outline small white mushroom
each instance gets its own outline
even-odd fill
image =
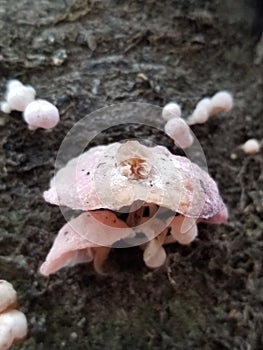
[[[22,340],[26,337],[28,329],[27,325],[27,321],[25,315],[21,312],[17,310],[11,310],[0,314],[0,349],[5,350],[9,349],[15,342]]]
[[[12,285],[8,282],[4,280],[0,280],[0,312],[2,312],[7,309],[11,307],[15,307],[17,302],[17,294]]]
[[[257,154],[260,150],[260,144],[258,140],[254,139],[248,139],[241,147],[241,149],[245,152],[243,153],[250,154]]]
[[[29,127],[29,129],[33,130],[37,128],[51,129],[57,125],[60,119],[58,109],[51,103],[45,100],[40,99],[32,102],[28,104],[23,114],[23,116],[24,120],[28,123]]]
[[[181,118],[175,118],[168,120],[168,121],[165,125],[164,129],[166,134],[172,138],[177,146],[181,148],[185,148],[189,147],[193,144],[193,140],[194,140],[190,129],[186,122]]]
[[[25,110],[26,106],[35,99],[36,92],[33,87],[29,86],[19,85],[14,85],[16,86],[10,85],[13,87],[8,89],[6,94],[5,97],[7,103],[8,103],[10,110],[14,110],[19,111],[21,112]]]
[[[6,101],[2,101],[4,102],[1,102],[1,111],[6,114],[10,114],[11,113],[11,109],[9,105]]]
[[[225,91],[219,91],[211,98],[204,98],[198,102],[198,103],[191,116],[189,117],[187,121],[189,125],[200,124],[207,122],[210,117],[221,112],[226,112],[230,111],[233,107],[233,98],[232,96],[229,92]]]
[[[188,121],[187,121],[189,125],[200,124],[205,123],[209,118],[211,111],[212,106],[211,99],[209,98],[204,98],[198,102],[195,109],[192,114],[188,119]]]
[[[19,80],[13,79],[11,81],[10,79],[7,83],[7,91],[9,91],[15,88],[23,86],[23,85]]]
[[[162,110],[162,118],[166,121],[167,121],[173,118],[177,118],[181,117],[181,109],[180,105],[174,102],[172,102],[165,105]]]
[[[211,98],[211,102],[212,106],[211,110],[210,115],[214,115],[220,112],[226,112],[230,111],[233,107],[233,98],[231,94],[227,91],[219,91]]]

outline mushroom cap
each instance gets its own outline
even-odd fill
[[[6,114],[10,114],[11,113],[11,109],[9,105],[6,101],[2,101],[4,102],[1,102],[1,111]]]
[[[202,105],[204,106],[200,105],[202,106],[196,107],[196,108],[193,112],[190,118],[190,123],[191,125],[196,124],[202,124],[206,122],[209,118],[209,111],[206,106]]]
[[[15,310],[11,310],[0,314],[0,331],[2,326],[4,329],[4,336],[7,337],[6,341],[4,342],[4,346],[5,345],[9,344],[9,346],[4,348],[5,347],[1,347],[1,350],[4,349],[8,349],[10,345],[11,340],[11,344],[15,341],[21,340],[25,338],[27,334],[28,330],[27,324],[27,320],[25,316],[21,311]]]
[[[59,232],[47,257],[45,262],[40,266],[40,273],[47,276],[66,266],[73,266],[80,263],[93,261],[94,257],[94,252],[93,248],[97,248],[103,245],[110,246],[122,239],[134,236],[134,232],[121,220],[117,218],[115,214],[107,210],[81,214],[64,225]]]
[[[12,285],[8,282],[4,280],[0,280],[0,312],[4,311],[5,310],[13,305],[15,305],[17,301],[17,294]]]
[[[212,115],[218,113],[222,111],[226,112],[230,111],[233,107],[233,98],[231,94],[227,91],[218,91],[211,99],[211,103],[212,107],[210,113]]]
[[[170,102],[163,107],[162,112],[162,118],[166,121],[167,121],[173,118],[177,118],[181,117],[181,109],[180,105],[174,102]]]
[[[15,79],[12,79],[8,81],[7,84],[7,90],[9,91],[15,88],[23,86],[23,82],[22,84],[19,80]]]
[[[242,150],[247,154],[257,154],[259,152],[260,148],[260,144],[258,140],[254,139],[249,139],[241,146]]]
[[[44,193],[44,198],[49,203],[86,211],[104,208],[117,211],[126,206],[130,206],[138,200],[148,203],[154,203],[161,207],[167,208],[186,216],[208,220],[226,207],[219,194],[217,185],[209,175],[197,165],[193,163],[187,158],[171,154],[164,146],[148,147],[142,145],[136,141],[129,141],[123,144],[115,143],[105,146],[98,146],[69,161],[66,166],[59,170],[51,181],[50,189]],[[140,172],[136,173],[146,162],[146,177],[140,177]],[[133,160],[139,158],[139,167],[134,166]],[[129,171],[138,175],[137,178],[129,175]],[[124,162],[121,154],[127,158]],[[127,173],[122,171],[128,169]]]
[[[6,100],[11,109],[12,110],[16,110],[21,112],[25,110],[26,106],[31,102],[34,101],[36,92],[35,91],[31,86],[18,85],[9,90],[6,94]]]
[[[25,121],[30,125],[28,126],[38,127],[46,129],[49,129],[55,127],[59,121],[60,118],[58,109],[51,103],[45,100],[39,99],[28,104],[25,110],[24,109],[23,117]]]

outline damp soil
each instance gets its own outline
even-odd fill
[[[214,349],[259,350],[263,348],[263,269],[262,262],[263,240],[263,155],[246,156],[237,147],[251,137],[261,139],[263,134],[263,73],[262,4],[257,0],[233,2],[224,0],[203,1],[155,0],[136,1],[42,0],[38,1],[22,0],[2,0],[0,6],[0,90],[3,96],[7,79],[16,78],[35,87],[39,97],[47,99],[57,105],[61,113],[61,122],[51,133],[40,130],[29,132],[19,113],[13,112],[9,115],[0,114],[1,207],[0,220],[0,277],[13,283],[18,292],[21,309],[27,315],[29,326],[29,337],[22,343],[13,347],[18,350],[96,349]],[[181,104],[185,116],[189,115],[200,98],[214,93],[221,89],[232,91],[235,98],[235,108],[228,114],[221,114],[204,125],[194,126],[193,130],[205,153],[209,171],[217,182],[230,213],[229,222],[220,226],[199,225],[199,237],[189,246],[171,245],[166,247],[168,258],[165,266],[153,271],[144,266],[140,249],[136,248],[113,250],[107,263],[109,272],[107,276],[97,275],[89,264],[64,269],[46,279],[38,271],[58,231],[65,221],[59,209],[44,202],[42,194],[48,187],[53,174],[56,155],[62,140],[73,125],[88,114],[102,107],[121,102],[143,102],[159,106],[174,100]],[[128,126],[113,129],[95,143],[108,143],[118,138],[143,137],[142,129],[138,127],[133,136]],[[162,135],[155,135],[154,142],[165,144],[173,149],[172,143]],[[152,141],[152,133],[147,129],[145,137]]]

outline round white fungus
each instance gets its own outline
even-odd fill
[[[250,139],[246,141],[241,147],[244,152],[244,153],[249,154],[257,154],[259,152],[260,148],[260,144],[258,140],[254,139]]]
[[[4,101],[2,102],[1,103],[1,111],[6,114],[10,114],[11,113],[11,109],[8,103]]]
[[[28,331],[27,322],[25,315],[21,312],[17,310],[13,310],[0,314],[0,349],[5,350],[9,349],[12,344],[17,341],[24,339],[26,336]]]
[[[19,80],[13,79],[11,81],[10,79],[7,83],[7,90],[9,91],[15,88],[23,86],[23,85]]]
[[[177,103],[173,102],[172,102],[165,105],[162,110],[162,118],[166,121],[167,121],[173,118],[177,118],[181,117],[181,108]]]
[[[17,294],[12,285],[8,282],[4,280],[0,280],[0,312],[1,312],[12,306],[16,306],[15,305],[17,301]]]
[[[29,128],[31,129],[42,128],[46,129],[50,129],[56,126],[60,120],[59,113],[58,109],[51,103],[45,100],[40,99],[32,102],[27,106],[23,114],[24,120],[29,124]]]
[[[233,107],[233,98],[231,94],[229,92],[225,91],[219,91],[211,98],[211,102],[212,106],[211,110],[210,115],[213,115],[223,111],[223,112],[227,112],[231,110]]]
[[[25,110],[26,106],[31,102],[34,101],[36,93],[34,89],[30,86],[25,86],[21,85],[23,86],[16,86],[13,88],[8,90],[6,94],[6,101],[8,104],[11,110],[16,110],[21,112]]]

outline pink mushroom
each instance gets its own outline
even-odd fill
[[[0,280],[0,350],[7,350],[14,344],[21,341],[26,337],[27,333],[27,321],[25,316],[21,311],[16,310],[17,305],[17,294],[12,285],[8,282],[4,280]]]
[[[134,231],[127,226],[122,220],[118,219],[114,213],[108,210],[103,211],[85,212],[70,221],[63,226],[54,242],[53,246],[46,259],[46,262],[43,263],[40,269],[41,273],[46,276],[57,271],[65,266],[72,266],[81,263],[94,261],[94,266],[97,271],[101,272],[103,263],[106,259],[110,249],[107,246],[113,244],[122,239],[134,236]],[[98,243],[104,243],[106,246],[102,246]]]
[[[23,116],[24,120],[28,123],[29,127],[29,129],[33,130],[39,128],[50,129],[55,127],[58,123],[60,118],[59,115],[58,109],[51,103],[45,100],[39,99],[28,104],[24,111]]]
[[[131,242],[140,234],[144,235],[145,239],[139,242],[144,246],[144,262],[150,267],[155,268],[161,266],[165,261],[166,255],[162,245],[173,240],[183,244],[189,244],[197,235],[196,222],[224,223],[228,217],[227,209],[219,194],[217,185],[206,172],[186,158],[172,154],[163,146],[147,147],[136,141],[128,141],[122,144],[118,143],[95,147],[68,162],[65,167],[59,170],[51,182],[50,189],[44,193],[45,200],[50,203],[84,211],[81,215],[67,223],[60,231],[49,254],[40,269],[41,273],[47,276],[63,267],[94,260],[96,270],[101,270],[102,263],[111,249],[120,241]],[[123,217],[118,215],[126,208],[130,208],[130,213]],[[172,239],[167,234],[171,231]],[[107,247],[102,250],[101,246]]]

